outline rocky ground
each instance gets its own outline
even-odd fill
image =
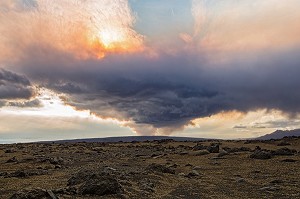
[[[279,140],[259,141],[210,141],[188,142],[177,142],[169,140],[146,142],[118,143],[81,143],[49,144],[41,143],[0,145],[0,199],[10,198],[14,199],[27,198],[47,198],[51,199],[60,198],[161,198],[165,199],[188,198],[268,198],[300,198],[300,137],[290,137]]]

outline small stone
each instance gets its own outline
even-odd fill
[[[241,183],[243,183],[247,181],[243,178],[240,177],[236,179],[236,182]]]
[[[180,165],[178,165],[174,163],[174,164],[169,165],[168,167],[171,168],[176,168]]]
[[[255,170],[251,172],[257,174],[260,173],[262,172],[258,170]]]
[[[7,149],[3,152],[8,153],[14,153],[16,151],[13,149]]]
[[[292,163],[298,161],[294,159],[285,159],[281,161],[284,162],[291,162]]]
[[[61,164],[65,161],[60,157],[53,157],[55,158],[50,158],[49,160],[51,164],[58,165],[56,164]]]
[[[203,169],[199,166],[196,166],[192,169],[196,170],[200,170]]]
[[[160,155],[152,158],[156,159],[161,158],[165,156],[167,156],[167,154],[162,154]]]
[[[51,190],[47,190],[47,192],[50,198],[53,199],[58,199],[55,195]]]
[[[195,170],[193,170],[186,175],[184,176],[188,177],[192,177],[199,176],[201,175]]]
[[[52,191],[38,188],[35,189],[27,189],[21,190],[11,196],[10,199],[43,199],[58,199]]]
[[[150,182],[143,182],[141,185],[141,189],[146,191],[149,192],[155,192],[154,187],[155,189],[155,187],[154,183]]]
[[[6,172],[0,172],[0,176],[7,176],[9,174]]]
[[[166,166],[154,163],[150,164],[147,168],[147,170],[159,172],[164,173],[175,174],[175,170],[173,168],[167,167]]]
[[[26,178],[25,177],[40,175],[44,175],[48,173],[46,170],[18,170],[14,172],[9,174],[9,177]]]
[[[17,177],[21,178],[28,177],[29,176],[27,172],[20,170],[18,171],[17,171],[13,173],[10,174],[11,177]]]
[[[256,146],[255,149],[257,151],[261,151],[262,150],[260,146]]]
[[[61,188],[53,190],[53,193],[58,194],[62,194],[73,195],[77,194],[77,188],[73,186],[69,187],[63,188]]]
[[[47,165],[46,165],[44,169],[47,170],[53,169],[53,166]]]
[[[279,190],[279,188],[275,186],[268,186],[260,188],[261,191],[275,191]]]
[[[6,163],[14,163],[19,161],[17,159],[14,155],[14,157],[6,161]]]
[[[222,150],[219,152],[218,157],[222,157],[227,155],[230,154],[226,151],[222,149]]]
[[[291,145],[291,144],[285,141],[283,141],[279,143],[278,142],[277,146],[287,146]]]
[[[190,152],[184,151],[179,153],[181,155],[186,155]]]
[[[103,170],[103,171],[108,173],[112,171],[115,172],[113,171],[117,171],[117,169],[110,167],[105,167]]]
[[[209,151],[205,149],[206,150],[202,150],[194,151],[190,153],[191,155],[200,156],[210,154],[210,152]]]
[[[270,182],[272,184],[279,184],[283,183],[283,180],[277,179]]]

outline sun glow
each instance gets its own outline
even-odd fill
[[[57,0],[46,1],[42,0],[36,0],[38,7],[34,5],[25,11],[19,12],[21,6],[13,5],[10,3],[4,3],[6,10],[13,10],[10,12],[0,12],[0,50],[4,51],[0,55],[0,60],[17,61],[22,58],[22,54],[38,42],[38,47],[43,48],[48,45],[52,51],[63,52],[72,56],[78,59],[100,59],[109,54],[117,53],[132,53],[140,51],[144,48],[144,37],[134,30],[135,17],[130,8],[127,0],[112,0],[92,1],[79,1]],[[35,56],[42,57],[44,50],[36,50],[35,53],[42,53]],[[14,43],[16,40],[21,45],[6,45],[10,42]],[[47,55],[42,59],[49,59]],[[23,23],[15,23],[21,21]]]
[[[99,33],[99,38],[105,47],[106,48],[114,48],[115,44],[119,43],[123,41],[124,41],[124,37],[121,32],[112,30],[104,30]]]
[[[114,28],[116,29],[110,28],[112,29],[106,29],[99,31],[94,31],[90,37],[89,36],[88,42],[86,47],[91,50],[88,52],[94,56],[95,56],[99,59],[100,59],[104,58],[107,54],[112,53],[130,53],[139,52],[144,50],[144,47],[142,38],[136,38],[131,35],[126,32],[122,31],[122,29],[120,28]],[[81,58],[89,58],[89,56],[81,56]]]

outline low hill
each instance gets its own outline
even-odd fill
[[[51,142],[58,143],[68,143],[85,142],[89,142],[87,143],[94,142],[129,142],[138,141],[136,142],[149,141],[160,140],[171,139],[175,141],[197,141],[208,140],[204,138],[183,137],[179,137],[163,136],[125,136],[123,137],[114,137],[98,138],[94,138],[74,139],[66,140],[48,141],[44,141],[41,143],[53,143]]]
[[[294,130],[278,130],[270,134],[265,135],[257,138],[258,139],[266,140],[273,139],[280,139],[284,137],[293,136],[300,136],[300,129],[296,129]]]

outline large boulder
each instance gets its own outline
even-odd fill
[[[164,165],[154,163],[150,164],[147,168],[147,170],[152,171],[163,173],[175,174],[175,170],[172,168],[168,167]]]
[[[90,178],[94,173],[94,171],[90,170],[83,170],[85,169],[81,170],[69,178],[68,182],[67,183],[68,186],[71,186],[83,183],[84,182]]]
[[[201,144],[198,143],[198,144],[193,147],[193,150],[197,151],[200,150],[206,150],[207,148],[208,147]]]
[[[122,188],[118,181],[114,178],[109,176],[94,176],[89,179],[79,187],[79,193],[83,195],[89,194],[90,195],[98,195],[100,196],[112,194],[118,194],[122,193]]]
[[[83,169],[79,171],[75,174],[69,178],[67,185],[70,186],[77,185],[82,183],[86,181],[91,178],[93,178],[96,176],[114,176],[117,171],[116,170],[116,169],[109,167],[105,167],[97,170],[93,170]]]
[[[285,147],[286,148],[281,148],[276,150],[272,152],[273,155],[284,156],[288,156],[296,154],[297,152],[296,150],[287,148]]]
[[[256,159],[260,159],[264,160],[266,159],[270,159],[272,156],[270,152],[260,150],[256,150],[255,152],[254,150],[254,153],[250,155],[250,158]]]
[[[211,153],[219,153],[219,144],[215,143],[214,143],[212,144],[210,145],[212,146],[207,147],[207,150]]]

